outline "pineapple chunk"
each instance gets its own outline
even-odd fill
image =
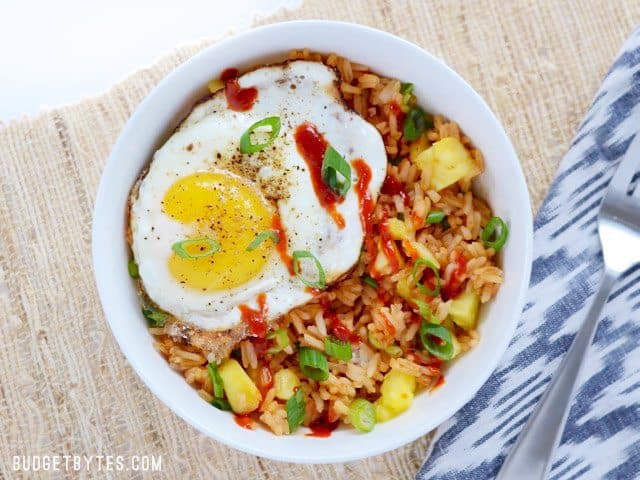
[[[423,170],[430,167],[431,171],[431,188],[438,191],[464,178],[470,178],[480,173],[480,169],[473,159],[468,151],[460,141],[454,137],[446,137],[435,143],[416,158],[415,163]]]
[[[260,392],[253,381],[238,362],[233,359],[227,359],[217,368],[220,375],[227,398],[234,413],[243,414],[249,413],[257,409],[262,399]]]
[[[429,143],[427,139],[425,134],[424,134],[410,144],[409,149],[409,157],[411,162],[415,163],[417,157],[424,151],[429,147]]]
[[[472,329],[476,327],[479,307],[479,297],[474,291],[465,291],[452,300],[449,311],[449,314],[452,320],[460,327],[466,330]]]
[[[401,220],[397,218],[389,218],[386,222],[387,228],[390,235],[394,240],[406,240],[411,239],[412,233],[406,223]]]
[[[392,410],[382,403],[380,398],[374,402],[374,404],[376,415],[376,421],[381,423],[389,420],[397,415]]]
[[[382,404],[396,414],[403,412],[409,408],[413,402],[416,385],[416,378],[411,375],[405,373],[398,370],[393,369],[385,374],[380,390],[381,394],[380,400]]]

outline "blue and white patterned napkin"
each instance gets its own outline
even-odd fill
[[[481,480],[494,478],[571,342],[586,313],[603,271],[601,251],[596,229],[596,215],[610,179],[634,135],[640,132],[640,32],[638,28],[626,43],[608,74],[560,167],[558,174],[535,221],[533,270],[527,302],[514,338],[496,371],[473,399],[451,419],[439,427],[432,453],[417,474],[417,480]],[[550,478],[554,480],[585,479],[640,479],[640,268],[634,268],[618,281],[605,308],[586,360],[580,386],[568,419],[561,445],[555,454]]]

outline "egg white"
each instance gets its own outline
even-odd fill
[[[256,87],[259,97],[250,111],[238,112],[228,109],[224,91],[219,91],[209,100],[196,106],[176,131],[154,155],[147,174],[140,183],[137,196],[132,202],[130,218],[133,253],[146,294],[161,308],[178,318],[206,330],[225,330],[242,321],[238,306],[244,304],[257,309],[257,295],[265,293],[269,321],[312,299],[312,295],[300,279],[291,276],[274,248],[261,272],[245,284],[231,289],[205,292],[184,287],[171,274],[168,267],[172,244],[186,238],[192,231],[190,227],[174,220],[162,211],[161,199],[178,179],[200,171],[221,171],[247,179],[255,184],[256,190],[277,209],[288,238],[287,251],[306,250],[314,254],[324,268],[329,284],[345,273],[358,261],[364,235],[360,218],[359,201],[353,185],[337,208],[347,225],[340,230],[319,202],[313,189],[307,165],[298,152],[293,135],[297,126],[305,122],[314,123],[330,144],[348,160],[363,158],[371,169],[372,177],[369,189],[375,201],[385,176],[387,160],[382,138],[375,128],[344,105],[337,88],[337,75],[333,70],[317,62],[296,61],[278,65],[259,68],[239,77],[241,87]],[[255,122],[269,116],[280,116],[282,123],[280,135],[271,146],[258,154],[240,156],[238,149],[240,136]],[[357,180],[353,171],[352,184]]]

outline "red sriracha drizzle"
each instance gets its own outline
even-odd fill
[[[313,188],[321,206],[326,209],[340,230],[345,227],[345,221],[341,214],[336,210],[336,205],[342,202],[344,198],[338,195],[324,183],[321,172],[323,160],[325,152],[328,147],[328,142],[318,130],[316,126],[309,122],[305,122],[297,127],[294,136],[296,142],[296,146],[298,151],[305,161],[309,168]]]
[[[254,423],[252,418],[248,415],[242,415],[234,414],[234,419],[235,421],[240,427],[248,429],[253,430],[254,426]]]
[[[259,310],[255,310],[246,305],[238,305],[241,312],[241,318],[244,323],[246,323],[249,329],[249,334],[257,337],[264,338],[266,334],[267,328],[266,317],[267,313],[266,300],[266,294],[262,293],[257,296]]]
[[[408,195],[404,189],[403,183],[393,175],[387,175],[385,179],[381,188],[381,193],[388,195],[400,195],[406,207],[410,204],[410,200]]]
[[[457,254],[454,260],[455,268],[452,272],[448,283],[441,288],[441,295],[444,301],[454,298],[460,294],[466,276],[467,260],[462,254],[458,253]]]
[[[329,422],[326,418],[322,417],[312,422],[309,426],[311,432],[304,435],[307,436],[318,437],[325,438],[330,436],[333,430],[334,430],[338,427],[339,423],[338,421],[334,422]]]
[[[396,245],[388,230],[386,219],[381,226],[379,234],[380,233],[381,247],[390,264],[392,272],[398,271],[399,267],[398,254],[398,250]]]
[[[372,218],[375,205],[369,191],[369,186],[372,176],[371,169],[363,159],[356,159],[351,163],[356,173],[358,180],[355,186],[355,190],[359,200],[360,213],[360,217],[365,238],[365,249],[373,258],[375,246]]]
[[[241,112],[250,110],[253,106],[258,96],[258,90],[254,87],[243,88],[239,86],[238,75],[238,70],[233,68],[228,68],[222,72],[220,78],[225,84],[225,94],[228,107],[232,110]]]
[[[287,247],[287,239],[286,232],[282,224],[279,216],[275,215],[272,220],[271,228],[277,232],[280,241],[276,244],[276,248],[282,261],[286,266],[291,276],[295,275],[293,265],[293,261],[292,257],[288,254]]]
[[[360,339],[358,335],[347,328],[339,319],[337,314],[330,310],[324,312],[325,319],[329,320],[328,329],[331,334],[339,340],[356,344],[360,342]]]

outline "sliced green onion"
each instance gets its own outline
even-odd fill
[[[415,84],[406,82],[407,83],[401,83],[400,92],[402,96],[406,95],[410,94],[409,95],[413,93],[413,89],[414,85]]]
[[[431,354],[445,361],[449,360],[453,357],[454,347],[450,331],[443,326],[425,321],[423,321],[419,330],[419,335],[424,348]],[[434,340],[435,336],[438,340]]]
[[[224,389],[222,379],[218,371],[217,367],[217,363],[214,362],[207,365],[208,372],[213,386],[213,393],[214,397],[219,398],[223,398],[224,394]]]
[[[413,280],[417,287],[419,291],[434,297],[439,295],[441,287],[441,283],[438,268],[430,260],[423,258],[418,258],[415,262],[413,269],[412,276],[413,274]],[[420,265],[424,265],[434,273],[435,277],[436,284],[435,289],[432,290],[428,288],[418,280],[418,269]]]
[[[417,140],[428,128],[428,123],[425,116],[425,112],[418,106],[415,106],[409,110],[404,121],[403,132],[404,137],[409,141]]]
[[[267,353],[271,354],[275,354],[280,352],[286,348],[290,345],[290,340],[286,329],[282,328],[268,333],[266,336],[267,339],[271,339],[275,341],[275,346],[268,349]]]
[[[215,407],[220,410],[227,411],[231,411],[231,407],[229,403],[226,399],[222,398],[214,398],[211,402],[211,404]]]
[[[279,234],[274,230],[266,230],[257,235],[253,241],[249,245],[246,249],[246,251],[252,251],[256,249],[260,244],[268,238],[271,239],[274,244],[278,244],[280,240]]]
[[[370,276],[368,275],[362,275],[360,278],[363,283],[377,290],[378,286],[378,285],[377,281]]]
[[[172,249],[176,254],[182,258],[187,258],[192,259],[206,257],[212,255],[220,250],[220,244],[216,241],[207,237],[203,237],[201,238],[193,239],[177,242],[172,245]],[[189,253],[186,249],[191,246],[200,244],[205,242],[209,248],[204,249],[200,248],[200,253]]]
[[[415,105],[416,101],[416,97],[413,93],[413,89],[414,85],[411,83],[401,83],[400,93],[402,97],[401,102],[401,111],[405,112],[405,113],[409,111],[411,107]]]
[[[321,169],[322,178],[325,184],[338,195],[343,196],[347,193],[351,185],[351,168],[343,156],[338,153],[332,146],[328,146],[325,152]],[[338,174],[342,175],[342,180],[338,179]]]
[[[420,316],[425,320],[429,322],[431,322],[432,321],[434,317],[433,313],[429,307],[426,302],[424,302],[421,300],[416,299],[412,302],[419,306],[418,307],[418,311],[420,312]]]
[[[386,353],[393,357],[400,357],[403,353],[403,351],[401,347],[397,345],[392,345],[384,349]]]
[[[370,330],[368,332],[368,340],[371,345],[375,348],[379,350],[383,350],[384,348]]]
[[[132,258],[128,263],[128,271],[131,278],[139,278],[139,272],[137,264]]]
[[[402,355],[403,351],[401,347],[397,345],[391,345],[385,348],[376,338],[370,330],[368,333],[368,340],[371,345],[375,348],[379,350],[383,350],[384,351],[393,357],[397,357]]]
[[[333,357],[346,362],[350,361],[352,357],[352,348],[350,343],[345,341],[340,340],[332,336],[330,336],[325,338],[324,342],[325,350],[326,354]]]
[[[295,275],[306,285],[311,288],[318,289],[322,289],[326,288],[326,275],[324,270],[318,259],[311,253],[307,251],[294,251],[292,254],[293,266]],[[313,260],[318,272],[318,280],[314,282],[303,277],[300,271],[299,261],[304,258],[309,258]]]
[[[488,222],[482,231],[481,236],[482,241],[485,246],[492,248],[497,252],[501,250],[506,243],[509,231],[507,226],[503,220],[499,217],[492,217]],[[495,235],[495,241],[490,239]],[[498,227],[499,231],[495,232]]]
[[[280,132],[281,126],[281,122],[279,117],[275,116],[265,118],[253,124],[249,128],[240,138],[240,151],[244,154],[251,154],[263,150],[273,142]],[[251,136],[257,128],[271,126],[271,131],[266,142],[257,144],[253,144],[251,140]]]
[[[298,388],[294,395],[289,398],[286,403],[286,410],[289,429],[289,433],[292,433],[303,421],[305,416],[306,410],[304,399],[304,393],[302,389]]]
[[[426,218],[426,223],[429,224],[434,224],[441,223],[446,218],[446,214],[442,211],[438,210],[434,210],[430,212],[429,213]]]
[[[325,381],[329,376],[329,369],[326,357],[323,353],[315,349],[308,347],[300,347],[299,354],[299,365],[302,372],[305,376],[317,381]]]
[[[142,311],[143,315],[148,321],[151,326],[156,328],[164,326],[167,319],[169,315],[154,308],[150,307],[148,308],[143,308]]]
[[[349,419],[356,429],[362,432],[368,432],[372,431],[376,424],[376,414],[374,405],[365,399],[361,398],[357,398],[349,405]]]

